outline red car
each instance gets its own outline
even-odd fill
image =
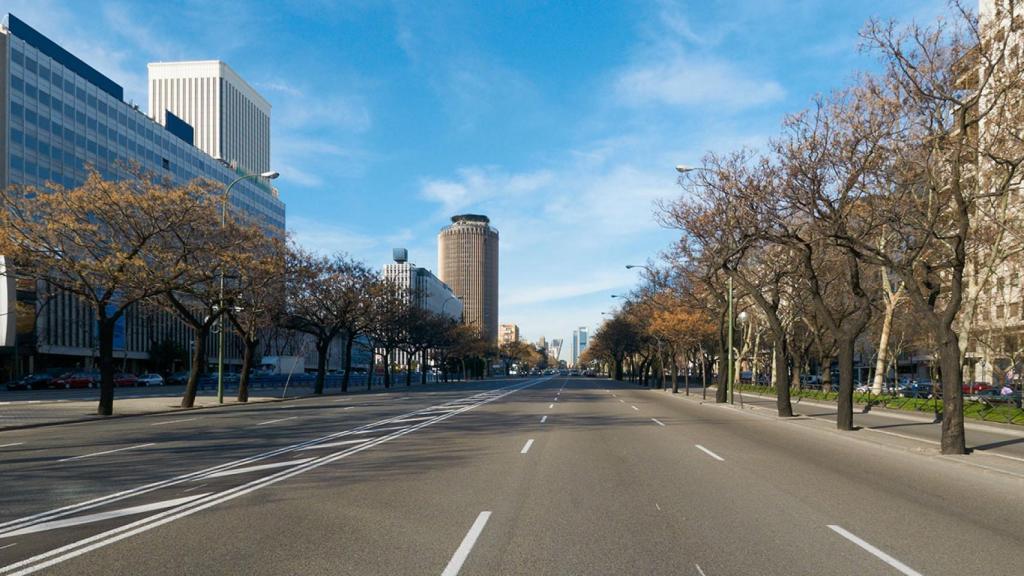
[[[993,387],[991,384],[982,382],[972,383],[962,383],[962,391],[965,396],[973,394],[980,391],[992,389]]]
[[[138,382],[138,378],[136,375],[129,373],[118,373],[114,375],[114,383],[115,387],[136,386]]]
[[[84,372],[73,372],[67,373],[57,378],[53,382],[53,386],[57,388],[92,388],[97,386],[100,380],[100,376],[98,372]]]

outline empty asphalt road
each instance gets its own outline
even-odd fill
[[[912,439],[857,432],[840,434],[817,419],[778,420],[765,411],[740,410],[606,380],[548,377],[394,389],[376,395],[335,396],[173,415],[157,415],[0,433],[0,574],[404,574],[483,575],[510,574],[871,575],[1021,575],[1019,549],[1024,528],[1024,475],[987,464],[990,456],[944,457]]]

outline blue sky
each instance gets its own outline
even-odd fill
[[[277,183],[288,206],[288,225],[298,243],[326,252],[346,251],[377,267],[388,261],[392,247],[408,247],[413,262],[436,270],[436,233],[452,214],[470,211],[488,214],[501,234],[500,320],[518,323],[525,337],[569,338],[574,326],[595,327],[614,303],[608,295],[630,289],[638,277],[623,266],[655,258],[675,237],[653,220],[654,201],[679,195],[673,166],[698,161],[705,151],[764,145],[786,113],[800,111],[814,95],[842,85],[856,70],[873,67],[873,57],[857,53],[858,31],[870,16],[929,22],[947,9],[943,0],[858,1],[794,0],[617,2],[507,1],[464,2],[295,0],[282,2],[5,0],[3,6],[124,86],[126,97],[146,106],[146,62],[163,60],[224,59],[272,102],[272,165],[283,174]]]

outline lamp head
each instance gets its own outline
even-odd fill
[[[271,179],[270,180],[278,178],[280,174],[276,171],[268,171],[260,174],[260,177],[267,179]]]
[[[681,174],[684,174],[693,171],[695,168],[692,167],[684,164],[680,164],[675,167],[677,172]]]

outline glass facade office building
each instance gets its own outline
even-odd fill
[[[70,187],[84,183],[88,163],[107,178],[124,176],[124,167],[135,161],[145,170],[172,176],[175,181],[184,182],[200,177],[227,183],[237,176],[236,172],[192,145],[192,129],[183,122],[171,122],[166,129],[124,100],[122,88],[12,15],[7,15],[0,38],[0,64],[2,68],[4,105],[0,120],[5,142],[5,161],[0,168],[0,185],[23,184],[41,185],[50,181]],[[283,233],[285,222],[285,207],[274,190],[265,183],[248,180],[234,186],[230,201],[236,209]]]
[[[84,183],[88,164],[109,179],[126,176],[126,167],[136,162],[144,170],[170,177],[179,184],[200,177],[226,184],[239,175],[235,170],[192,146],[193,129],[185,122],[173,117],[164,127],[124,100],[122,87],[12,15],[6,15],[0,28],[0,185],[43,185],[50,181],[70,188]],[[40,369],[40,365],[88,366],[96,353],[93,311],[66,294],[52,294],[52,290],[19,280],[17,287],[18,332],[11,375]],[[136,362],[145,360],[154,341],[171,340],[188,349],[191,338],[188,330],[168,314],[147,314],[139,310],[128,311],[116,354],[124,359],[126,369],[138,368]],[[246,180],[233,187],[230,202],[237,213],[246,214],[276,233],[284,235],[286,206],[266,182]],[[235,344],[227,352],[230,357],[240,352]]]

